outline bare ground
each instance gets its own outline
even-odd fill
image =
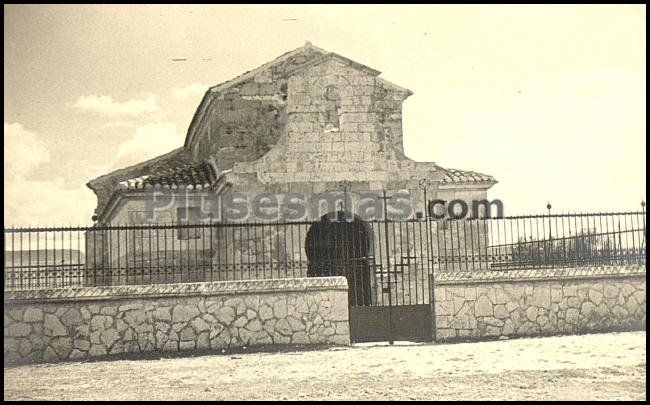
[[[4,398],[16,400],[179,400],[252,399],[267,400],[290,399],[448,399],[511,400],[515,399],[578,400],[612,399],[646,400],[645,332],[617,333],[523,339],[475,343],[443,344],[409,344],[398,342],[393,346],[381,343],[332,348],[327,350],[217,355],[183,358],[104,361],[23,366],[4,369]]]

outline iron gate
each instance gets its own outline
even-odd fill
[[[306,240],[306,250],[309,263],[308,276],[344,276],[348,279],[349,291],[350,334],[353,342],[408,340],[432,341],[431,280],[431,234],[427,221],[419,220],[395,222],[382,220],[368,221],[342,219],[340,214],[334,221],[326,217],[311,227]]]

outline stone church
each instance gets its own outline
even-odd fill
[[[364,193],[407,195],[412,209],[405,220],[421,219],[426,210],[421,182],[427,182],[427,200],[485,200],[490,187],[496,183],[494,177],[470,171],[443,168],[432,162],[417,162],[404,155],[401,105],[413,92],[379,77],[381,72],[335,53],[307,44],[233,79],[210,88],[204,96],[190,124],[184,145],[162,156],[98,177],[87,184],[99,198],[94,218],[97,226],[146,224],[149,217],[157,223],[194,223],[205,202],[215,196],[226,197],[237,194],[251,201],[261,195],[275,197],[279,202],[290,195],[300,195],[309,200],[324,193],[344,193],[352,205],[357,204]],[[152,243],[159,256],[164,241],[165,251],[199,250],[203,255],[190,255],[193,260],[200,256],[213,268],[216,260],[231,260],[217,267],[225,270],[220,279],[254,277],[243,273],[267,269],[299,275],[315,275],[315,255],[327,247],[309,241],[314,229],[307,226],[288,242],[263,234],[249,236],[250,229],[233,228],[233,233],[188,236],[188,230],[172,230],[141,237],[126,232],[119,235],[99,231],[87,236],[90,250],[104,250],[109,267],[123,269],[122,260],[138,269],[138,262],[151,264]],[[422,248],[417,254],[415,232],[412,238],[393,249],[390,260],[410,266],[416,256],[424,256]],[[318,222],[335,210],[349,211],[345,200],[346,207],[319,206],[305,210],[297,221]],[[153,217],[147,198],[151,190],[159,190],[176,197]],[[377,254],[379,238],[366,226],[364,248],[355,254],[366,258]],[[261,222],[260,211],[253,211],[244,221]],[[270,242],[267,250],[256,243],[268,237]],[[211,216],[211,222],[229,222]],[[150,250],[149,258],[138,254]],[[392,237],[403,232],[401,226]]]
[[[493,177],[475,172],[443,168],[432,162],[416,162],[404,155],[402,124],[402,104],[413,92],[379,77],[380,72],[335,53],[318,48],[308,43],[236,78],[210,88],[204,96],[192,120],[183,146],[166,154],[130,167],[118,170],[90,181],[88,185],[97,195],[96,219],[99,224],[140,224],[144,218],[143,189],[157,188],[186,193],[189,197],[238,192],[251,196],[268,193],[281,197],[289,193],[299,193],[308,197],[325,192],[341,192],[341,182],[348,182],[350,195],[365,191],[396,193],[400,191],[409,194],[415,211],[423,211],[422,191],[418,185],[423,178],[429,181],[428,197],[449,200],[457,198],[465,200],[484,199],[489,188],[497,182]],[[167,213],[159,215],[156,222],[176,222],[179,206],[171,206]],[[315,220],[311,211],[307,210],[304,220]]]

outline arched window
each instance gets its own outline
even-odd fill
[[[325,132],[339,131],[339,116],[341,112],[340,103],[340,96],[339,91],[335,86],[331,85],[326,87],[324,95],[325,119]]]

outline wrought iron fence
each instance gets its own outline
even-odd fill
[[[497,219],[475,219],[439,221],[418,218],[406,221],[334,221],[258,223],[223,223],[37,228],[5,228],[5,257],[4,290],[14,290],[85,286],[166,283],[338,275],[346,276],[351,287],[350,301],[358,305],[379,304],[388,301],[398,304],[429,303],[430,274],[439,271],[499,270],[599,265],[645,264],[645,212],[602,213],[520,216]]]
[[[516,216],[494,219],[459,220],[437,223],[438,250],[436,256],[437,269],[445,270],[462,270],[489,269],[497,270],[637,264],[645,264],[646,246],[645,211],[640,212],[631,212]]]
[[[351,286],[350,300],[352,305],[382,305],[386,303],[429,303],[429,285],[428,278],[431,268],[431,244],[430,229],[426,220],[397,222],[385,221],[350,221],[342,220],[305,222],[177,224],[49,228],[5,228],[5,264],[4,291],[67,287],[167,283],[344,275]]]

